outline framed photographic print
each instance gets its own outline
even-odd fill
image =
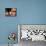
[[[19,36],[20,40],[24,40],[25,38],[25,40],[38,41],[46,41],[46,25],[37,25],[39,24],[35,25],[37,24],[33,25],[34,24],[30,25],[32,24],[23,24],[21,25],[22,24],[18,25],[18,29],[20,32],[20,38]],[[19,28],[20,28],[20,29],[19,30]]]

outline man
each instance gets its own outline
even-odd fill
[[[9,11],[10,16],[16,16],[16,9],[14,8],[12,8],[10,12]]]

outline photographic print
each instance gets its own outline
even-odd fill
[[[28,25],[24,24],[26,25],[20,25],[20,31],[19,29],[20,33],[20,40],[24,40],[25,38],[25,40],[38,41],[46,41],[46,25]]]
[[[33,45],[34,46],[34,44],[38,45],[43,45],[43,43],[46,43],[46,25],[42,25],[42,24],[40,25],[36,25],[32,24],[34,25],[28,24],[19,24],[18,27],[18,36],[20,44],[20,46],[29,46]],[[40,44],[40,43],[41,43],[42,44]]]
[[[5,8],[5,16],[16,16],[17,14],[16,13],[17,9],[15,8]]]

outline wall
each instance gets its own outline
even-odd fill
[[[17,33],[18,32],[17,28],[17,24],[46,24],[46,0],[15,0],[17,1],[9,0],[1,0],[0,3],[0,44],[7,44],[8,42],[7,35],[8,37],[9,32],[12,32],[10,31],[15,32]],[[15,17],[5,17],[4,12],[5,12],[5,8],[8,8],[11,7],[9,8],[13,7],[17,8],[17,16]],[[17,43],[17,40],[16,41]]]

